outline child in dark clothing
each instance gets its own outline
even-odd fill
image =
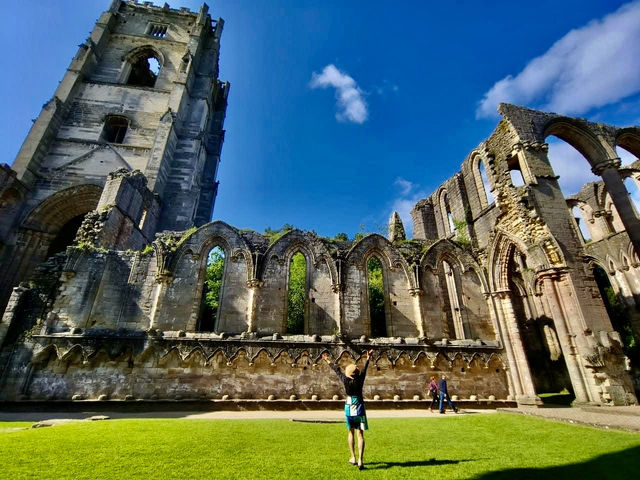
[[[345,420],[348,431],[348,442],[351,455],[349,462],[353,465],[357,465],[360,470],[364,469],[363,458],[365,444],[363,432],[368,429],[368,425],[367,420],[362,391],[370,358],[374,350],[369,350],[366,354],[366,361],[362,372],[353,364],[347,366],[344,373],[331,361],[328,353],[324,353],[322,357],[336,373],[344,385],[346,394],[345,411]],[[357,463],[355,456],[354,431],[357,431],[358,441],[358,458]]]

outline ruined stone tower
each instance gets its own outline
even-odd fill
[[[11,168],[0,166],[0,265],[5,273],[0,281],[0,311],[4,309],[9,290],[29,276],[42,261],[70,245],[84,219],[83,232],[105,248],[139,249],[150,243],[159,230],[186,230],[210,221],[217,190],[216,176],[224,134],[223,128],[229,84],[218,81],[218,61],[223,20],[212,20],[205,3],[197,14],[188,10],[154,6],[148,2],[114,0],[108,10],[101,15],[89,37],[79,48],[60,84],[35,121]]]

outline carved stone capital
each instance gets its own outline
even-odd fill
[[[172,274],[168,272],[159,272],[156,276],[156,283],[161,284],[169,284],[173,281],[173,277],[174,278]]]
[[[424,295],[424,291],[420,288],[413,288],[409,289],[409,294],[413,297],[418,297]]]
[[[257,279],[251,279],[246,282],[247,287],[250,288],[259,288],[263,286],[263,281],[261,281]]]
[[[530,151],[537,152],[544,151],[544,152],[548,151],[548,144],[544,142],[536,142],[524,141],[515,143],[512,147],[512,154],[516,154],[521,151]]]
[[[606,159],[599,162],[592,166],[592,172],[596,175],[600,176],[604,171],[610,168],[616,169],[616,170],[620,167],[621,163],[621,159],[617,157],[616,158]]]
[[[334,294],[335,293],[339,293],[342,289],[342,284],[340,283],[335,283],[337,284],[332,284],[331,288]]]

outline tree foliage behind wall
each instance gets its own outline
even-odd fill
[[[371,326],[371,335],[374,337],[387,337],[385,313],[385,307],[384,303],[385,299],[383,279],[382,268],[382,264],[377,257],[371,257],[367,264],[370,314]]]
[[[220,247],[215,247],[210,251],[207,262],[203,310],[200,321],[199,331],[214,331],[219,305],[223,279],[225,258],[224,253]]]
[[[635,363],[640,362],[640,346],[634,337],[629,309],[625,306],[620,297],[615,291],[605,270],[598,266],[596,266],[593,271],[594,277],[598,286],[606,309],[613,327],[620,335],[624,345],[625,353]]]
[[[300,253],[296,253],[292,258],[290,263],[288,299],[287,318],[286,332],[290,334],[300,334],[304,333],[304,323],[307,292],[306,285],[307,270],[306,261],[304,255]]]

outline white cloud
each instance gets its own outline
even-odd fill
[[[407,234],[408,238],[413,230],[413,221],[411,215],[411,211],[415,204],[420,200],[427,197],[427,195],[421,187],[403,178],[399,177],[394,181],[394,185],[399,189],[398,195],[392,202],[390,215],[389,213],[388,219],[393,211],[397,211],[402,219],[406,234]]]
[[[313,72],[310,84],[311,88],[325,88],[332,87],[336,89],[336,95],[338,110],[335,117],[340,121],[352,122],[360,124],[366,121],[368,117],[368,112],[367,105],[363,97],[363,93],[353,78],[346,73],[341,71],[332,64],[328,64],[320,74]]]
[[[530,61],[522,71],[514,77],[510,75],[495,83],[481,101],[476,111],[476,118],[496,116],[497,105],[501,102],[529,105],[566,114],[577,114],[586,112],[591,109],[614,103],[640,91],[640,1],[634,1],[623,6],[615,12],[569,32],[554,44],[546,53]]]

